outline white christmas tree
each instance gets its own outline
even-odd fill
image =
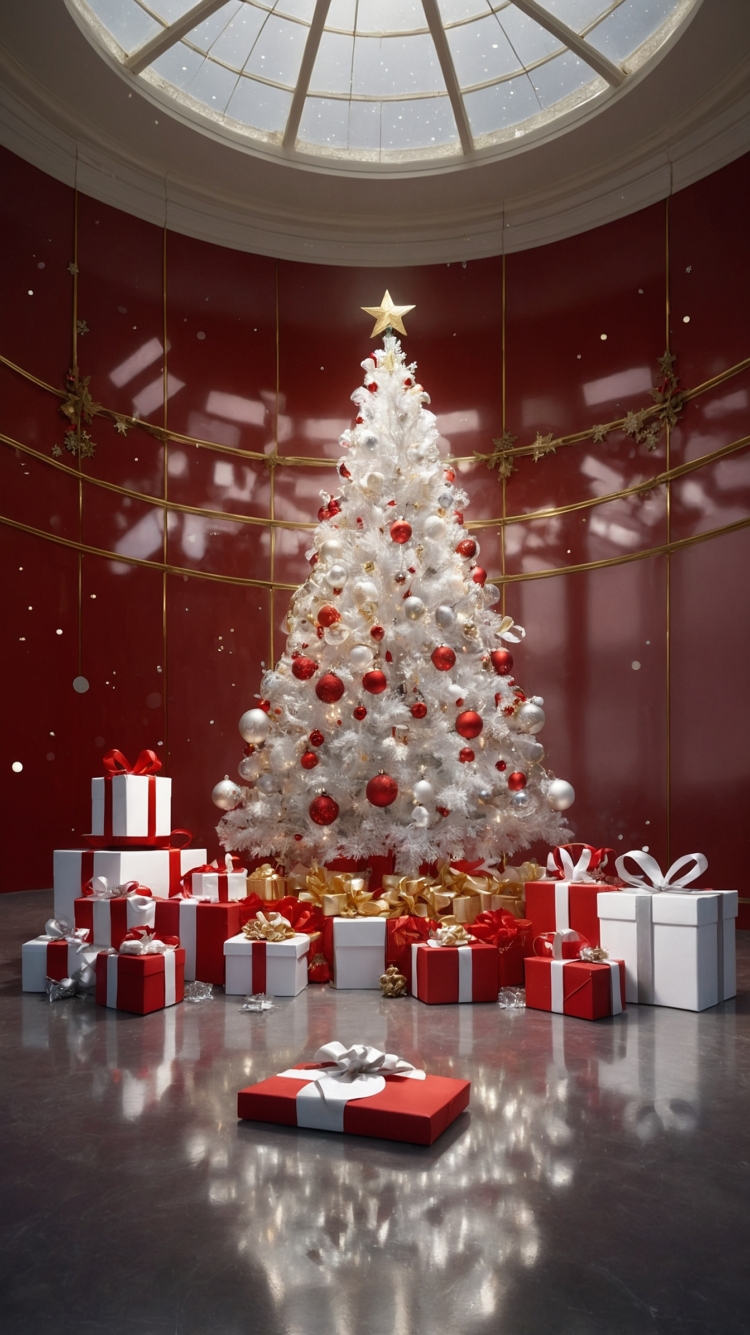
[[[351,395],[357,409],[355,425],[340,438],[346,454],[337,467],[343,484],[335,499],[324,492],[322,516],[308,554],[312,571],[293,597],[287,617],[286,651],[261,681],[262,701],[239,720],[246,749],[239,766],[242,788],[225,779],[214,791],[214,800],[227,811],[217,830],[225,847],[287,862],[395,853],[397,870],[407,872],[436,859],[482,857],[492,863],[539,839],[555,844],[571,836],[560,813],[575,799],[571,786],[542,768],[543,748],[536,736],[544,726],[543,700],[526,697],[514,678],[510,644],[518,644],[525,631],[492,609],[501,596],[478,563],[479,544],[464,528],[465,495],[439,454],[436,419],[393,330],[405,333],[401,316],[412,307],[394,307],[387,292],[380,308],[367,308],[376,318],[375,335],[385,329],[384,348],[363,361],[364,384]]]

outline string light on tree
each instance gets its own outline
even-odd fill
[[[542,769],[543,747],[534,739],[545,722],[541,698],[525,695],[514,676],[510,646],[520,645],[524,631],[492,610],[501,595],[477,560],[480,546],[463,521],[469,501],[454,470],[443,465],[436,417],[396,334],[405,335],[403,318],[413,307],[395,305],[387,292],[380,306],[369,308],[384,347],[364,357],[351,426],[342,434],[336,496],[322,493],[318,524],[307,551],[308,577],[292,596],[284,627],[288,636],[281,657],[261,678],[262,707],[248,709],[239,724],[242,738],[253,750],[239,759],[245,789],[224,779],[216,791],[225,813],[218,829],[225,845],[265,859],[325,861],[340,855],[364,865],[369,857],[393,851],[398,872],[416,872],[420,864],[446,858],[498,858],[537,841],[564,843],[570,834],[562,815],[574,797],[571,787]]]

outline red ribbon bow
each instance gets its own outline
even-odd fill
[[[119,749],[112,749],[103,756],[103,766],[109,778],[118,773],[140,775],[154,775],[162,768],[162,762],[153,750],[143,749],[133,767]]]
[[[499,950],[507,949],[529,925],[526,920],[519,920],[505,910],[488,910],[479,914],[470,928],[470,934],[478,940],[497,946]]]

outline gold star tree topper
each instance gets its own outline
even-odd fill
[[[390,293],[386,290],[380,306],[375,308],[365,307],[360,308],[373,317],[376,321],[371,337],[375,337],[390,327],[405,337],[407,332],[404,326],[402,317],[414,309],[414,305],[397,306],[393,304]]]

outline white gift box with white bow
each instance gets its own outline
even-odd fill
[[[598,894],[601,945],[612,956],[625,961],[627,1002],[701,1011],[736,995],[735,947],[735,921],[738,909],[738,891],[694,890],[688,887],[706,870],[707,861],[702,854],[690,854],[678,859],[664,875],[653,857],[637,849],[617,859],[617,873],[627,886],[621,891]],[[628,870],[628,860],[640,867],[643,875]]]

